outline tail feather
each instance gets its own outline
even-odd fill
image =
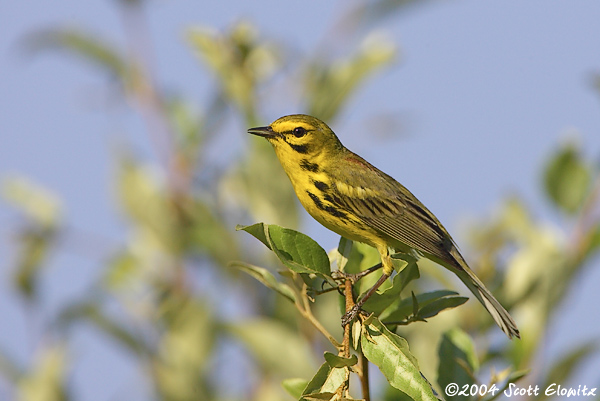
[[[461,270],[452,269],[488,311],[496,323],[509,338],[515,337],[520,338],[520,333],[514,320],[508,312],[491,293],[468,266],[462,266]]]

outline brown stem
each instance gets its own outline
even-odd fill
[[[344,292],[345,298],[345,308],[346,314],[353,309],[355,305],[352,292],[352,282],[350,279],[346,279],[345,282]],[[344,326],[343,352],[343,357],[350,358],[350,333],[351,325],[347,324],[349,325]]]
[[[355,305],[352,292],[352,281],[349,277],[344,282],[345,310],[347,314]],[[345,358],[350,358],[350,335],[351,325],[345,325],[344,328],[344,334],[342,346],[342,356]],[[340,398],[349,398],[349,391],[350,369],[349,367],[345,367],[345,381],[343,385],[338,389],[338,393]]]
[[[369,375],[369,370],[368,361],[364,354],[361,352],[360,356],[360,360],[362,375],[360,376],[361,388],[364,401],[370,401]]]

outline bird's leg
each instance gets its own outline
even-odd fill
[[[346,312],[342,318],[342,325],[343,327],[354,320],[365,303],[372,295],[390,276],[393,270],[393,264],[387,246],[386,246],[379,249],[383,263],[376,265],[377,269],[383,266],[383,274],[379,279],[355,305],[351,310]]]
[[[370,297],[390,276],[384,273],[379,279],[365,294],[359,301],[357,301],[353,308],[346,312],[342,318],[342,326],[344,327],[355,319],[364,304]]]

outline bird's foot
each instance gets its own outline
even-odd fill
[[[360,315],[368,316],[368,314],[365,310],[361,309],[361,305],[357,304],[356,303],[353,307],[342,316],[341,323],[342,327],[344,327],[349,324],[353,321]]]
[[[331,273],[331,277],[336,281],[340,282],[344,282],[345,280],[349,280],[353,283],[354,283],[364,276],[360,273],[348,273],[340,271],[334,271]]]

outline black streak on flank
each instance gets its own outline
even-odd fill
[[[317,173],[319,170],[320,169],[318,164],[309,162],[308,160],[304,159],[302,161],[301,159],[300,165],[301,169],[307,171],[315,173]]]
[[[347,214],[332,206],[327,205],[327,206],[323,204],[321,200],[314,194],[308,191],[307,192],[307,193],[311,198],[317,207],[318,208],[324,211],[325,211],[335,217],[337,217],[341,219],[347,219]]]
[[[329,188],[329,186],[325,183],[321,181],[314,181],[313,183],[317,189],[318,189],[322,192],[324,192],[328,190]]]

